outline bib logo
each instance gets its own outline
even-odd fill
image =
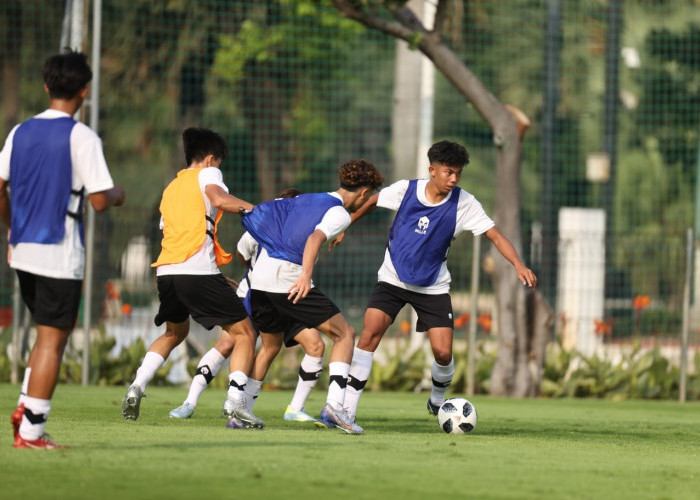
[[[423,216],[418,221],[418,228],[415,229],[415,232],[421,234],[425,235],[427,231],[430,221],[427,217]]]

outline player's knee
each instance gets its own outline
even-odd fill
[[[363,330],[358,340],[357,347],[362,350],[374,352],[377,348],[383,336],[383,332],[374,331],[370,330]]]
[[[308,342],[303,346],[306,354],[315,357],[319,358],[323,357],[325,349],[325,345],[319,335],[317,338],[310,342]]]
[[[451,349],[434,349],[433,352],[435,360],[439,365],[446,366],[450,364],[452,360],[452,353]]]

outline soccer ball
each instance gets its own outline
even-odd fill
[[[477,412],[475,406],[469,401],[463,398],[452,398],[446,400],[439,409],[437,417],[439,425],[445,433],[454,434],[463,434],[471,432],[477,426]]]

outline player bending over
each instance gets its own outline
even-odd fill
[[[262,335],[281,335],[289,324],[298,324],[317,329],[329,336],[333,342],[329,366],[329,385],[326,403],[319,418],[328,426],[341,428],[346,433],[359,434],[363,432],[361,427],[353,423],[343,411],[346,385],[354,346],[355,332],[335,304],[312,283],[312,274],[321,246],[343,232],[351,222],[349,212],[354,212],[368,200],[374,190],[380,187],[383,181],[381,174],[369,161],[353,160],[343,165],[339,171],[340,188],[336,192],[303,194],[291,199],[280,199],[260,204],[243,218],[243,224],[262,248],[255,266],[250,274],[251,288],[251,307],[254,321]]]
[[[307,422],[318,422],[304,411],[304,405],[311,391],[315,386],[321,373],[325,346],[318,332],[313,329],[307,329],[299,325],[286,328],[283,336],[277,335],[268,335],[262,338],[260,349],[256,355],[246,388],[248,408],[251,412],[262,387],[263,380],[283,341],[287,347],[301,344],[305,352],[299,371],[299,377],[294,395],[284,414],[284,419],[288,421]],[[170,417],[182,419],[190,418],[193,414],[200,396],[211,381],[218,373],[224,361],[231,353],[234,346],[230,336],[222,332],[215,346],[204,355],[198,364],[196,373],[192,380],[188,395],[183,404],[169,413]],[[255,263],[259,249],[259,245],[248,232],[244,232],[237,245],[237,257],[248,270],[237,288],[237,294],[243,302],[250,315],[250,290],[248,273]],[[302,193],[297,189],[287,189],[278,195],[279,198],[290,198]],[[227,398],[224,403],[223,414],[232,418],[232,408],[231,399]]]

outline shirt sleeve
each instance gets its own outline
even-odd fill
[[[400,180],[381,190],[378,197],[377,206],[396,211],[398,210],[409,185],[409,180]]]
[[[206,186],[212,184],[216,185],[220,187],[227,193],[230,191],[223,181],[223,177],[222,173],[220,169],[215,167],[209,167],[207,168],[203,168],[200,173],[198,178],[200,187],[203,193],[205,192]]]
[[[470,231],[475,235],[479,235],[484,233],[496,225],[494,221],[487,215],[479,201],[471,194],[463,190],[460,193],[460,198],[458,202],[458,209],[456,225],[455,236],[464,231]]]
[[[237,250],[246,261],[252,261],[253,257],[256,255],[258,247],[257,241],[246,231],[239,240],[237,244]]]
[[[334,239],[349,227],[351,220],[349,213],[341,206],[334,206],[327,211],[321,221],[315,228],[322,231],[326,236],[329,241]]]
[[[11,131],[6,140],[3,148],[0,152],[0,178],[5,180],[9,180],[10,174],[10,163],[12,151],[12,144],[14,133],[18,126],[15,126]]]
[[[108,190],[114,187],[114,183],[110,174],[103,152],[102,142],[97,134],[81,122],[77,122],[73,128],[70,138],[71,148],[71,157],[78,179],[74,181],[74,186],[82,184],[88,194],[96,193]]]

